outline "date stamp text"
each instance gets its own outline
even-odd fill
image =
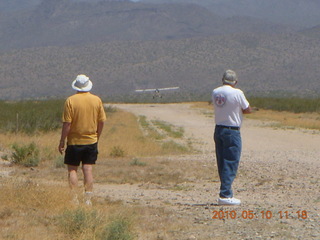
[[[250,219],[248,220],[255,219],[271,219],[275,218],[282,219],[307,219],[308,217],[308,212],[305,210],[291,211],[285,210],[287,211],[281,211],[275,212],[268,210],[259,211],[247,210],[239,211],[233,210],[229,211],[225,210],[215,210],[211,213],[213,213],[212,219]]]

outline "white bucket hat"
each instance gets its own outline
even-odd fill
[[[91,90],[93,85],[89,78],[85,75],[78,75],[76,79],[72,82],[72,88],[77,91],[83,92],[87,92]]]

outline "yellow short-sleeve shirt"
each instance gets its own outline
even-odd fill
[[[76,94],[71,96],[65,101],[64,110],[62,120],[64,122],[72,123],[70,129],[67,139],[68,145],[82,145],[93,144],[98,141],[97,134],[97,127],[99,122],[103,122],[106,120],[106,116],[103,105],[101,100],[98,96],[94,95],[89,92],[79,92]]]

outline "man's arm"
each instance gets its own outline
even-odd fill
[[[104,126],[104,122],[102,121],[100,122],[98,122],[97,131],[97,135],[99,141],[99,139],[101,134]]]
[[[243,114],[249,114],[253,112],[252,108],[249,106],[248,107],[248,108],[242,110]]]
[[[67,122],[63,122],[63,124],[62,128],[60,141],[58,149],[61,154],[64,152],[65,148],[65,140],[67,136],[69,133],[71,125],[71,123]]]

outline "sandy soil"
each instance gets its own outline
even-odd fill
[[[320,239],[320,225],[319,221],[320,199],[320,178],[319,171],[320,163],[319,159],[320,153],[320,132],[301,129],[276,129],[268,127],[268,123],[255,120],[245,119],[241,132],[243,140],[243,149],[240,167],[234,186],[235,197],[240,198],[242,202],[241,206],[225,207],[217,206],[216,201],[218,194],[219,182],[193,180],[192,188],[184,191],[173,191],[148,184],[102,185],[96,185],[97,194],[101,196],[107,196],[114,200],[121,200],[130,205],[160,207],[171,213],[167,223],[173,226],[168,228],[159,225],[159,230],[156,235],[141,234],[138,239]],[[144,105],[134,104],[118,104],[113,106],[136,114],[146,116],[148,120],[156,119],[165,121],[184,128],[186,138],[193,139],[193,145],[199,150],[199,154],[173,157],[167,157],[171,161],[197,161],[205,167],[210,164],[216,166],[214,154],[213,133],[214,124],[212,112],[193,108],[188,104],[148,104]],[[179,227],[178,223],[184,224],[187,228]],[[156,216],[153,221],[158,221]]]

